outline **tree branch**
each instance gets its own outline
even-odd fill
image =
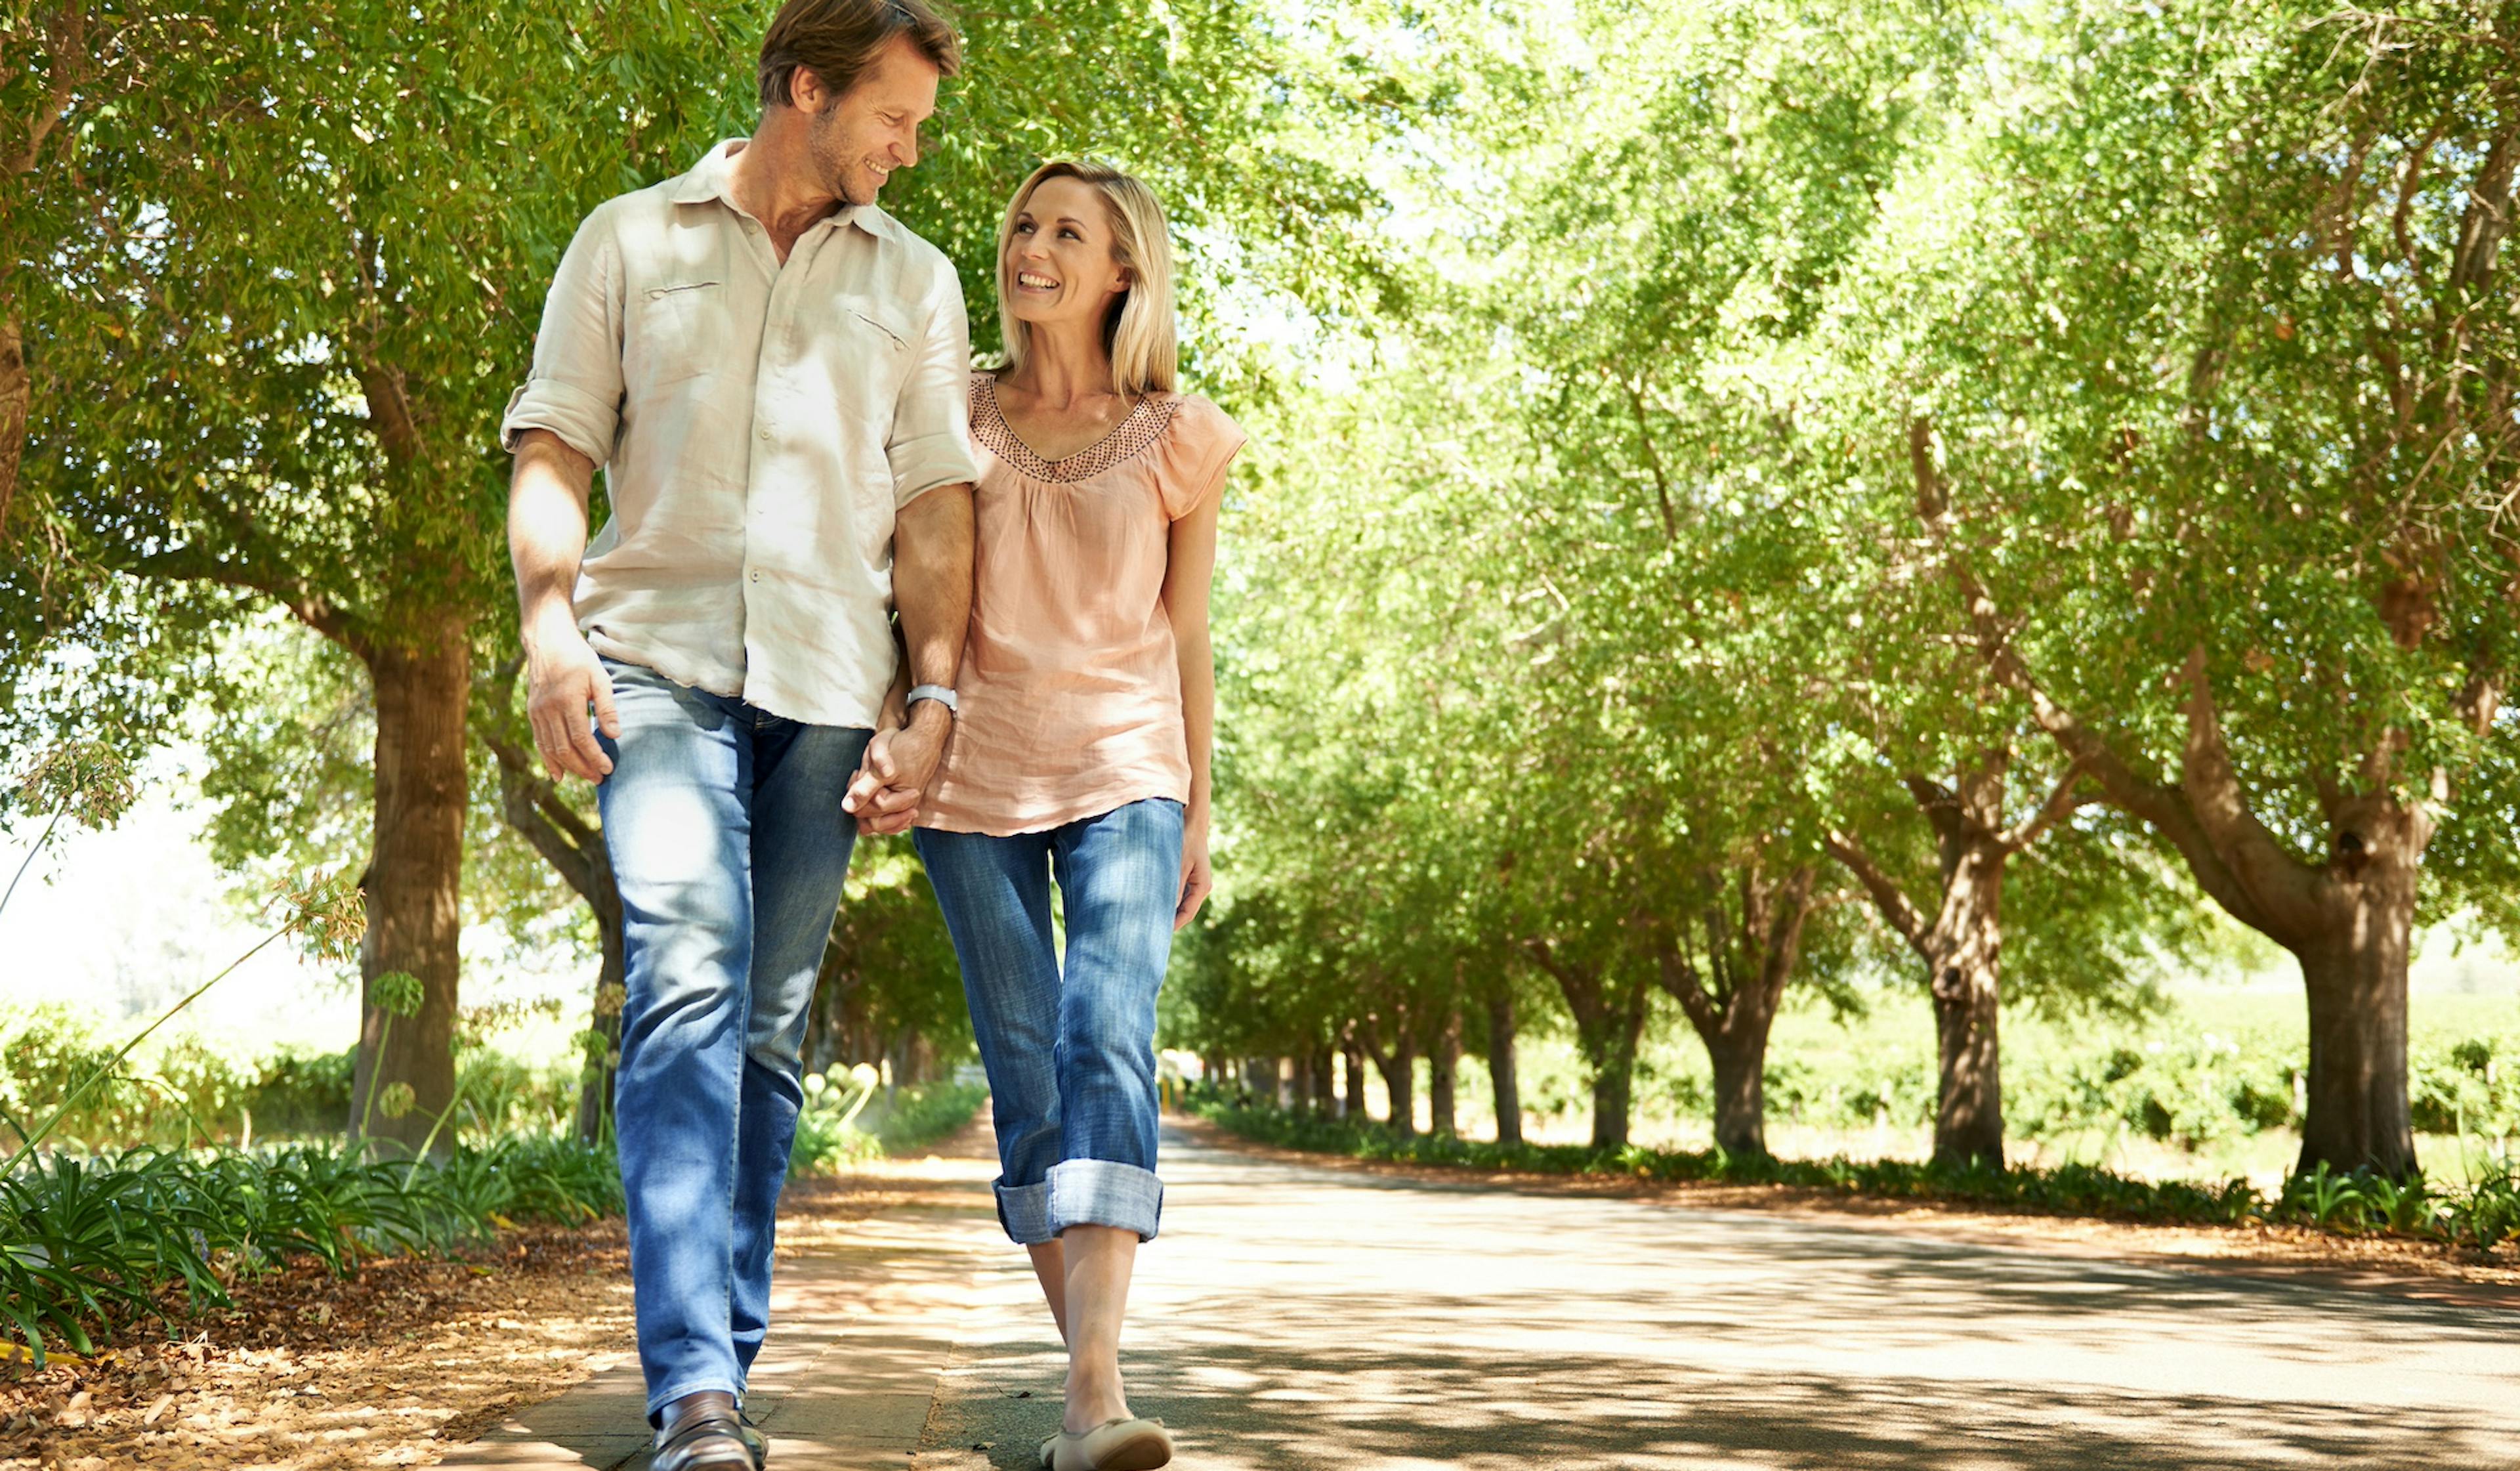
[[[1929,538],[1945,551],[1944,564],[1960,587],[1990,674],[2029,701],[2034,720],[2078,766],[2098,780],[2108,801],[2158,830],[2179,851],[2200,887],[2238,921],[2283,943],[2296,933],[2296,914],[2274,912],[2243,878],[2235,863],[2211,837],[2186,791],[2139,776],[2101,735],[2048,696],[2012,644],[1997,614],[1997,604],[1964,559],[1950,548],[1948,507],[1933,461],[1931,423],[1920,417],[1911,423],[1911,450],[1919,485],[1919,512]]]
[[[1654,948],[1657,984],[1678,1002],[1695,1029],[1703,1035],[1712,1035],[1720,1027],[1721,1021],[1684,945],[1673,935]]]
[[[1525,952],[1554,980],[1580,1024],[1594,1024],[1605,1014],[1598,975],[1591,969],[1558,961],[1547,941],[1534,939],[1523,942]]]
[[[1773,1016],[1798,961],[1800,939],[1812,907],[1812,892],[1817,880],[1816,866],[1806,863],[1795,868],[1773,895],[1773,910],[1767,930],[1766,946],[1761,968],[1761,992],[1766,1012]]]
[[[522,755],[505,740],[486,741],[497,758],[503,813],[512,827],[550,863],[571,890],[591,905],[601,905],[609,871],[600,844],[591,849],[575,842],[553,821],[541,803],[536,787],[549,788],[549,782],[513,758]]]
[[[374,645],[329,599],[292,579],[275,578],[250,572],[209,556],[199,547],[184,546],[152,553],[121,565],[118,570],[136,577],[171,580],[202,581],[252,591],[274,601],[302,622],[365,661],[371,657]]]
[[[1676,540],[1678,533],[1676,510],[1670,492],[1667,475],[1651,434],[1642,390],[1632,385],[1627,391],[1638,426],[1642,451],[1655,487],[1660,514],[1667,539]]]
[[[2459,238],[2444,302],[2446,310],[2457,310],[2460,297],[2469,290],[2481,291],[2492,273],[2498,244],[2510,227],[2514,201],[2515,171],[2520,171],[2520,111],[2515,111],[2496,135],[2469,190],[2459,228]]]
[[[1998,843],[2007,853],[2020,851],[2035,843],[2047,830],[2085,804],[2077,793],[2084,771],[2083,761],[2078,758],[2072,759],[2048,799],[2036,814],[2000,835]]]
[[[22,175],[32,171],[48,139],[67,113],[68,103],[78,86],[94,73],[95,67],[86,45],[87,8],[74,0],[55,16],[50,25],[51,83],[27,122],[27,138],[22,151],[6,167],[11,175]]]
[[[2228,755],[2211,690],[2204,648],[2200,644],[2191,650],[2181,676],[2188,683],[2187,715],[2188,732],[2182,756],[2181,791],[2200,830],[2242,888],[2248,890],[2260,912],[2295,935],[2317,923],[2310,868],[2294,855],[2255,817]]]
[[[1911,773],[1902,775],[1901,780],[1940,840],[1947,844],[1958,841],[1963,836],[1964,818],[1957,794],[1951,789],[1920,774]]]
[[[1824,838],[1824,848],[1859,880],[1871,896],[1877,909],[1902,939],[1922,956],[1926,948],[1930,928],[1897,883],[1877,865],[1851,835],[1833,831]]]

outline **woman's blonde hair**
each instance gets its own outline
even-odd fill
[[[1157,197],[1145,182],[1110,165],[1091,161],[1055,160],[1038,167],[1012,195],[998,236],[996,271],[1000,318],[1008,371],[1020,369],[1029,350],[1028,327],[1012,313],[1013,287],[1009,259],[1013,228],[1037,188],[1049,179],[1070,177],[1098,190],[1113,233],[1113,256],[1129,273],[1129,283],[1103,320],[1103,343],[1111,361],[1113,391],[1125,395],[1175,389],[1178,372],[1178,339],[1174,296],[1172,253],[1167,221]]]

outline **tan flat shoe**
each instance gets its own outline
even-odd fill
[[[1062,1432],[1042,1443],[1040,1463],[1050,1471],[1153,1471],[1170,1463],[1174,1448],[1160,1419],[1114,1419],[1081,1436]]]

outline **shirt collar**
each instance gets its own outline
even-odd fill
[[[717,142],[688,172],[673,181],[668,197],[676,204],[702,204],[717,200],[731,209],[737,208],[730,195],[735,155],[749,141],[740,137]],[[878,239],[898,243],[898,224],[877,205],[843,206],[833,218],[851,223]]]

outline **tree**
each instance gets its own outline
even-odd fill
[[[40,395],[47,401],[68,385],[48,370],[46,345],[111,331],[83,296],[81,280],[59,270],[55,251],[86,229],[100,162],[113,169],[116,184],[160,198],[193,193],[202,181],[185,178],[186,149],[152,146],[181,138],[197,142],[246,104],[254,77],[215,10],[94,0],[43,3],[15,0],[0,10],[0,541],[8,538],[31,409]]]
[[[2520,478],[2520,431],[2509,410],[2519,353],[2498,264],[2520,161],[2520,27],[2509,5],[2464,4],[2408,17],[2273,5],[2218,25],[2099,6],[2063,11],[2022,103],[1990,118],[1956,168],[1932,177],[1935,218],[1905,216],[1938,244],[1941,280],[1918,291],[1915,255],[1889,255],[1874,286],[1914,352],[1872,443],[1909,437],[1923,553],[1956,591],[1962,635],[2061,754],[2153,832],[2216,904],[2298,957],[2312,1019],[2302,1168],[2414,1170],[2406,1095],[2406,973],[2410,928],[2419,915],[2472,909],[2508,923],[2510,764],[2504,697],[2520,599],[2508,500]]]
[[[54,339],[46,376],[62,390],[37,407],[33,471],[49,556],[21,575],[78,580],[91,604],[134,610],[116,623],[77,611],[48,616],[46,629],[141,646],[167,640],[205,652],[219,629],[255,605],[281,608],[357,660],[375,695],[373,826],[363,977],[416,977],[424,1002],[413,1022],[388,1029],[371,996],[351,1114],[406,1147],[426,1136],[450,1098],[474,623],[505,603],[492,424],[532,318],[526,288],[583,209],[623,184],[682,166],[683,135],[718,102],[726,36],[716,23],[595,5],[433,25],[434,45],[408,47],[409,10],[345,2],[311,12],[237,4],[201,17],[236,52],[235,102],[211,136],[191,117],[90,144],[87,211],[55,255],[98,325]],[[367,1105],[389,1082],[409,1085],[413,1108],[386,1120]],[[190,599],[157,604],[158,584],[188,588]]]
[[[2009,750],[1991,748],[1948,784],[1912,773],[1904,779],[1933,837],[1936,902],[1920,907],[1851,832],[1831,832],[1827,850],[1861,881],[1887,925],[1923,964],[1936,1020],[1939,1086],[1934,1138],[1934,1158],[1951,1163],[2003,1163],[2000,1041],[2002,916],[2005,875],[2009,863],[2079,804],[2080,770],[2069,765],[2044,804],[2016,822],[2007,811]]]

